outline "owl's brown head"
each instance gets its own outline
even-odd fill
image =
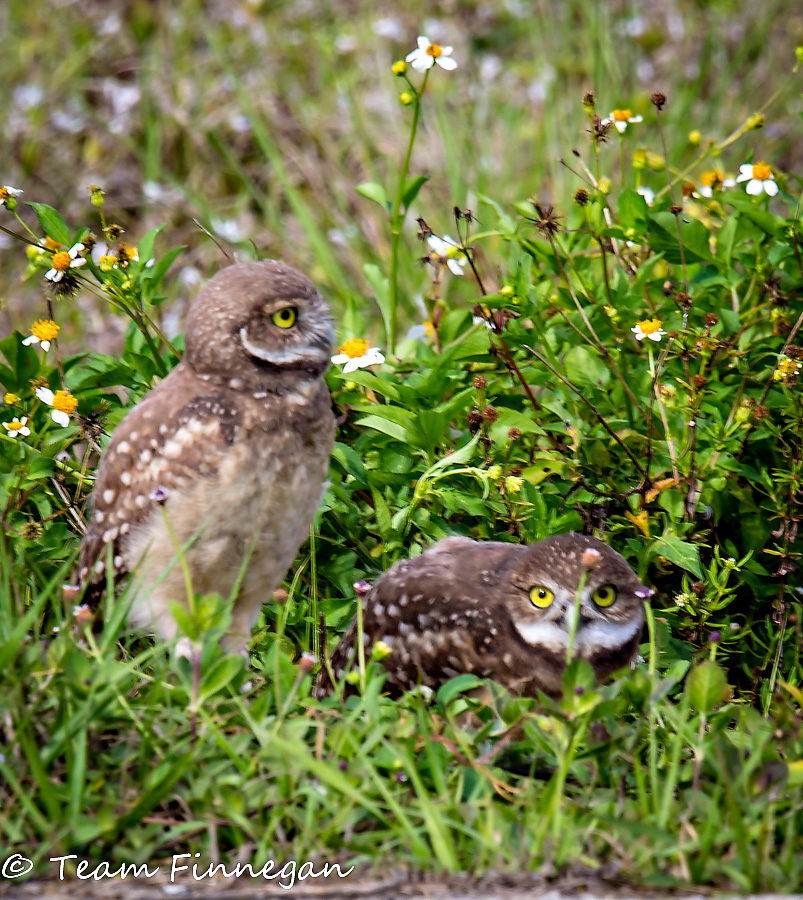
[[[643,602],[653,592],[643,586],[624,558],[607,545],[593,538],[578,534],[565,534],[551,537],[530,545],[513,560],[508,576],[509,604],[513,625],[527,644],[565,655],[577,606],[576,597],[584,571],[585,582],[581,593],[575,639],[575,655],[589,660],[597,667],[616,669],[634,656],[644,618]],[[610,659],[609,667],[602,662]]]
[[[328,307],[309,279],[291,267],[272,260],[239,263],[223,269],[205,286],[190,308],[187,319],[185,360],[199,375],[219,379],[239,379],[246,389],[280,390],[285,386],[294,387],[305,380],[319,378],[328,367],[335,336]]]

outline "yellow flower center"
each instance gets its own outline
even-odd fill
[[[637,322],[637,326],[645,336],[658,332],[661,328],[662,324],[661,320],[657,318],[652,318],[654,319]]]
[[[631,109],[616,109],[612,112],[611,116],[614,120],[619,121],[628,121],[633,115]]]
[[[54,254],[52,258],[52,268],[58,271],[65,271],[69,269],[72,261],[68,252],[66,251],[61,251]]]
[[[73,413],[77,407],[78,403],[77,399],[67,391],[59,390],[55,392],[52,407],[69,415]]]
[[[702,173],[701,180],[702,185],[713,188],[721,186],[724,180],[724,172],[716,169]]]
[[[443,53],[442,48],[438,45],[433,43],[428,46],[425,52],[434,58],[440,57]]]
[[[12,405],[19,402],[19,397],[13,393],[9,392],[4,394],[3,400],[6,405]]]
[[[10,195],[10,194],[6,187],[0,186],[0,203],[6,200]]]
[[[350,358],[358,358],[363,356],[369,347],[368,341],[364,339],[348,339],[339,349],[339,353],[344,354]]]
[[[8,423],[4,423],[6,428],[10,432],[15,433],[24,427],[24,423],[18,420],[14,420]]]
[[[51,341],[56,338],[61,327],[52,320],[37,320],[31,327],[31,333],[41,341]]]
[[[771,167],[765,162],[761,161],[753,165],[753,178],[760,181],[765,181],[770,179],[772,174]]]

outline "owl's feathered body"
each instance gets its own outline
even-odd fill
[[[643,599],[649,595],[623,557],[603,543],[582,534],[558,535],[528,546],[491,542],[479,543],[463,537],[446,538],[416,558],[398,563],[381,576],[363,600],[363,638],[368,659],[373,645],[382,640],[391,652],[382,661],[388,672],[386,688],[394,696],[419,684],[435,689],[450,678],[465,672],[493,679],[515,694],[535,696],[539,690],[552,697],[560,694],[575,600],[582,570],[587,570],[574,646],[574,656],[589,660],[599,681],[630,662],[636,656],[643,619]],[[357,635],[356,619],[333,652],[331,666],[337,680],[353,665]],[[613,585],[616,599],[604,609],[593,602],[594,593]],[[537,608],[530,594],[540,587],[553,596],[546,608]],[[316,697],[326,696],[333,688],[325,668],[316,687]]]
[[[168,607],[171,600],[186,603],[186,586],[175,543],[183,548],[195,592],[231,595],[246,560],[235,602],[228,644],[244,647],[262,604],[270,599],[304,540],[322,497],[335,432],[329,393],[322,376],[329,362],[333,333],[325,304],[304,275],[270,260],[225,268],[200,293],[188,315],[185,359],[136,405],[116,429],[97,470],[87,534],[81,548],[79,575],[91,600],[105,588],[107,546],[111,543],[115,578],[130,572],[135,584],[129,624],[152,630],[165,640],[174,637],[177,627]],[[293,308],[293,326],[273,325],[271,317]]]

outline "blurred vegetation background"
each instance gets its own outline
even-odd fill
[[[803,7],[787,0],[748,5],[738,0],[594,3],[589,0],[494,0],[420,3],[346,2],[124,2],[8,0],[0,6],[2,109],[2,182],[25,190],[21,199],[55,204],[69,220],[84,220],[88,211],[86,184],[99,183],[107,193],[107,206],[133,243],[150,228],[166,221],[169,244],[186,246],[162,313],[169,333],[179,332],[185,307],[205,278],[226,260],[200,228],[203,224],[231,257],[274,256],[307,270],[341,313],[349,299],[368,319],[378,321],[362,264],[388,258],[388,236],[380,209],[354,192],[361,181],[385,182],[402,158],[410,112],[396,103],[391,64],[409,50],[419,32],[455,47],[458,77],[433,80],[411,171],[432,176],[415,209],[439,234],[450,230],[453,206],[477,208],[477,194],[490,193],[502,206],[535,194],[546,203],[579,184],[559,160],[589,143],[580,106],[584,91],[595,90],[600,111],[625,107],[644,113],[653,89],[668,94],[665,119],[670,161],[679,168],[693,156],[688,133],[698,128],[702,141],[723,139],[783,85],[803,36]],[[0,233],[0,330],[26,329],[41,288],[39,278],[22,284],[18,245]],[[98,299],[83,295],[73,303],[72,324],[63,318],[63,345],[118,352],[125,328]],[[762,143],[772,143],[772,164],[789,172],[801,167],[797,92],[787,89],[773,106],[763,131],[752,134],[756,159],[762,158]],[[402,328],[418,319],[413,304],[428,276],[416,263],[414,215],[406,223],[410,263],[401,274],[409,315]],[[454,288],[472,294],[464,282]]]

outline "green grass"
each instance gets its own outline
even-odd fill
[[[278,5],[133,4],[99,30],[97,12],[82,4],[45,19],[36,5],[11,0],[3,9],[0,80],[42,95],[18,90],[0,135],[5,182],[25,190],[14,211],[0,209],[4,233],[71,243],[119,222],[141,258],[126,268],[83,267],[77,295],[41,295],[50,259],[11,239],[0,249],[1,345],[2,422],[25,415],[33,433],[24,440],[0,433],[0,848],[29,856],[43,873],[52,855],[140,863],[198,851],[205,861],[266,858],[474,873],[590,867],[638,884],[790,891],[803,888],[803,759],[799,499],[803,465],[803,407],[796,365],[803,269],[800,217],[799,89],[790,4],[591,4],[484,4],[392,10],[365,4],[309,10]],[[96,630],[76,624],[69,583],[102,434],[178,359],[183,343],[177,327],[195,268],[204,277],[234,255],[274,255],[304,268],[332,302],[342,338],[366,336],[388,354],[382,368],[327,376],[342,421],[323,507],[285,585],[286,601],[266,603],[248,665],[216,647],[226,617],[216,598],[200,598],[183,631],[207,620],[200,679],[167,647],[124,631],[126,592],[100,609]],[[473,698],[474,679],[456,678],[434,696],[387,700],[376,662],[362,668],[358,696],[313,702],[303,651],[319,651],[319,614],[333,641],[354,614],[354,585],[451,533],[521,543],[580,528],[601,533],[656,590],[639,665],[599,688],[581,665],[569,667],[562,701]],[[772,164],[781,191],[773,201],[728,188],[706,201],[686,196],[705,171],[762,159]],[[389,71],[422,31],[455,46],[458,70],[400,79]],[[417,219],[457,239],[466,277],[421,261]],[[628,107],[645,121],[597,142],[582,94],[592,88],[600,115]],[[33,387],[71,390],[81,417],[57,427]],[[34,319],[53,317],[63,329],[50,352],[20,344]],[[668,333],[660,343],[636,341],[631,328],[656,317]],[[240,235],[219,249],[193,221],[214,233],[233,219]],[[378,37],[373,25],[385,15],[397,18],[400,38]],[[107,191],[101,210],[86,202],[90,180]],[[435,326],[422,340],[406,335],[425,318]],[[649,98],[657,87],[669,96],[660,114]],[[652,207],[634,190],[640,185],[657,192]]]

